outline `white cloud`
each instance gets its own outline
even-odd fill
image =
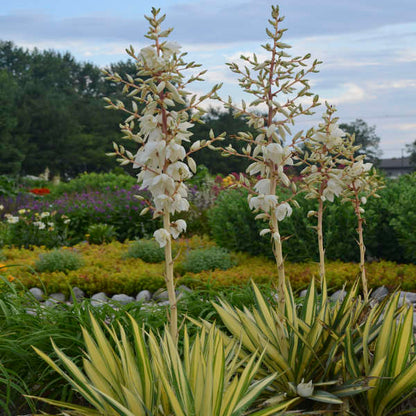
[[[407,63],[408,62],[415,62],[416,60],[416,48],[410,49],[409,47],[408,49],[404,49],[400,51],[398,51],[396,59],[397,62]]]
[[[321,99],[321,101],[327,101],[331,104],[337,105],[347,103],[354,103],[359,102],[373,98],[364,89],[357,85],[353,83],[345,83],[340,85],[339,89],[334,90],[324,95],[326,97]]]
[[[412,79],[402,79],[398,80],[384,81],[380,82],[368,83],[368,86],[372,89],[376,90],[393,89],[403,89],[416,88],[416,80]]]
[[[399,130],[404,131],[416,131],[416,123],[405,123],[403,124],[398,124],[397,127]]]

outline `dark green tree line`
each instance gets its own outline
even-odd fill
[[[82,172],[104,172],[119,167],[113,158],[109,158],[105,154],[112,151],[112,143],[120,138],[118,114],[114,111],[105,110],[103,97],[123,100],[119,86],[106,80],[100,68],[92,63],[76,61],[71,54],[52,51],[28,50],[18,47],[11,42],[0,41],[0,174],[19,175],[31,174],[38,175],[48,168],[53,175],[58,174],[64,177],[73,177]],[[226,146],[230,143],[236,148],[243,145],[232,138],[240,131],[248,131],[244,118],[235,118],[231,111],[210,109],[203,118],[204,124],[197,124],[192,128],[195,139],[207,139],[211,128],[216,135],[226,131],[227,136],[222,145]],[[195,155],[197,163],[207,166],[211,173],[244,172],[247,165],[246,159],[236,157],[222,157],[220,153],[205,149]],[[367,153],[372,162],[378,155],[379,138],[375,133],[375,127],[369,127],[362,119],[339,126],[349,133],[355,133],[357,143],[362,144],[362,151]],[[130,60],[111,64],[109,70],[113,73],[136,75],[135,63]],[[124,145],[131,151],[136,151],[134,144],[126,141]]]
[[[103,97],[108,95],[116,98],[119,93],[116,88],[106,81],[98,67],[90,63],[79,63],[68,53],[63,54],[53,51],[26,50],[16,47],[12,42],[0,42],[0,100],[2,104],[0,111],[0,141],[2,150],[0,154],[1,173],[16,175],[42,173],[47,166],[52,174],[72,177],[83,171],[108,171],[116,166],[115,161],[104,154],[112,149],[112,142],[119,134],[117,115],[104,109]],[[132,62],[111,65],[114,70],[134,72],[135,68]]]

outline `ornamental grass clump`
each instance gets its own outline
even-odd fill
[[[86,237],[89,244],[95,244],[99,245],[109,243],[115,239],[116,235],[114,226],[103,223],[99,223],[97,224],[93,224],[89,226],[87,232]]]
[[[262,46],[268,54],[267,59],[261,62],[255,54],[251,57],[241,56],[244,67],[234,63],[227,64],[231,71],[239,76],[239,86],[255,99],[247,105],[243,100],[240,108],[234,105],[231,98],[225,103],[226,107],[234,110],[236,116],[245,116],[248,125],[256,131],[255,135],[248,133],[239,133],[237,139],[246,143],[240,154],[231,145],[223,150],[224,155],[239,155],[247,158],[252,162],[246,170],[253,182],[241,176],[242,185],[250,189],[249,204],[252,210],[259,213],[256,218],[267,221],[268,225],[261,231],[260,235],[270,234],[278,273],[277,290],[282,311],[284,307],[284,297],[285,275],[282,242],[285,237],[280,236],[279,223],[292,214],[292,207],[297,202],[293,199],[296,192],[296,184],[288,178],[284,170],[286,166],[291,166],[295,163],[294,154],[303,130],[292,135],[291,127],[298,117],[313,114],[312,109],[318,106],[319,96],[311,94],[309,82],[306,78],[309,74],[317,72],[318,60],[309,63],[310,55],[291,57],[286,51],[291,47],[280,40],[286,30],[279,27],[284,18],[279,15],[279,8],[272,5],[272,16],[269,21],[270,27],[265,30],[271,42]],[[278,199],[277,190],[280,186],[290,191],[286,198]],[[309,138],[314,130],[310,129],[304,137]],[[291,143],[286,143],[287,136],[292,136]]]
[[[177,339],[177,303],[174,285],[172,250],[172,238],[175,239],[186,230],[186,222],[182,219],[172,220],[172,215],[189,210],[188,189],[184,182],[196,172],[196,164],[190,155],[203,147],[211,147],[213,142],[223,137],[215,137],[211,132],[209,140],[196,140],[187,151],[182,143],[189,142],[192,134],[189,130],[205,111],[201,107],[202,102],[215,95],[220,86],[216,85],[206,95],[198,96],[187,91],[188,86],[195,81],[201,81],[205,70],[185,78],[184,72],[195,69],[200,66],[192,62],[188,63],[184,61],[185,53],[180,52],[181,47],[175,42],[165,41],[173,29],[162,30],[161,25],[166,15],[159,17],[160,10],[152,8],[152,16],[146,16],[150,26],[146,36],[152,43],[136,53],[131,45],[126,53],[136,62],[137,72],[135,77],[128,75],[123,79],[118,73],[105,72],[107,80],[123,85],[123,92],[130,101],[127,105],[120,101],[113,102],[107,97],[107,108],[122,111],[128,115],[121,128],[125,139],[132,140],[138,144],[139,149],[135,155],[120,145],[114,144],[114,154],[122,165],[131,164],[140,171],[137,177],[142,189],[149,190],[151,197],[145,200],[147,207],[142,210],[143,214],[151,210],[154,218],[162,217],[163,226],[154,232],[154,236],[160,246],[165,248],[165,277],[170,305],[170,328],[173,339]]]

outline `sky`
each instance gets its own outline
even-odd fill
[[[290,53],[295,56],[311,53],[312,57],[322,61],[320,72],[310,77],[313,92],[337,107],[340,122],[349,123],[359,118],[376,128],[376,133],[381,139],[382,158],[406,156],[406,145],[416,141],[416,0],[280,0],[280,14],[286,17],[282,25],[288,29],[282,40],[292,46]],[[143,37],[148,27],[143,15],[149,15],[152,7],[160,8],[166,15],[165,28],[174,27],[170,40],[180,42],[183,51],[188,52],[188,60],[200,63],[207,71],[205,83],[199,83],[194,92],[204,93],[215,83],[224,83],[219,95],[227,98],[230,94],[236,102],[243,97],[236,79],[225,64],[239,59],[240,55],[254,53],[265,55],[261,45],[267,41],[265,30],[273,2],[268,0],[130,0],[121,2],[106,0],[16,0],[12,1],[0,0],[0,40],[10,40],[21,47],[68,51],[79,61],[90,61],[102,67],[128,58],[124,50],[131,44],[137,50],[147,45],[149,41]],[[324,107],[319,107],[314,115],[299,123],[299,128],[318,123]]]

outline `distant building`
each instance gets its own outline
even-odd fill
[[[381,170],[385,172],[388,177],[395,178],[401,175],[408,174],[412,172],[416,168],[410,164],[410,157],[402,157],[400,158],[380,159],[377,167]]]

